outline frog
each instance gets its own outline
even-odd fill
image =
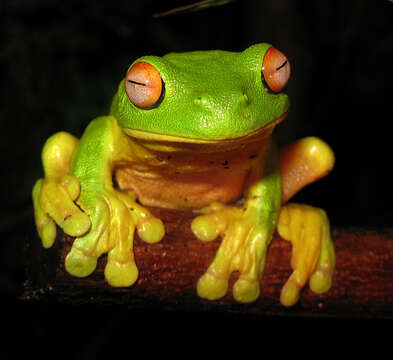
[[[238,52],[215,50],[170,53],[161,57],[149,55],[136,59],[127,70],[111,103],[109,114],[95,118],[87,126],[80,139],[65,131],[58,132],[47,139],[41,151],[44,177],[36,181],[32,194],[36,228],[44,248],[51,248],[60,229],[74,240],[64,262],[65,270],[74,277],[84,278],[94,273],[100,256],[106,256],[104,276],[110,287],[129,287],[135,284],[139,275],[133,251],[134,234],[152,246],[165,237],[165,225],[151,212],[152,208],[193,211],[194,216],[190,227],[197,241],[208,242],[221,239],[214,258],[196,284],[196,292],[200,298],[213,301],[223,298],[231,290],[234,301],[247,304],[258,299],[269,246],[276,232],[292,246],[291,264],[292,272],[280,291],[280,303],[287,307],[296,305],[307,282],[312,292],[322,295],[331,288],[335,264],[335,254],[328,217],[324,209],[288,201],[303,187],[327,175],[334,167],[335,155],[330,146],[318,137],[311,136],[299,139],[278,150],[273,129],[287,117],[290,105],[289,98],[284,91],[291,75],[291,65],[285,54],[269,43],[258,43]],[[228,281],[234,272],[238,277],[230,290]]]

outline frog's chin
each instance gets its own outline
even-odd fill
[[[160,134],[151,132],[126,128],[123,129],[126,134],[135,139],[142,145],[150,150],[167,152],[182,151],[197,151],[200,153],[209,153],[214,152],[234,150],[238,148],[243,148],[250,144],[263,143],[268,140],[276,125],[285,119],[287,112],[264,126],[245,135],[233,138],[221,139],[200,139],[194,138]]]

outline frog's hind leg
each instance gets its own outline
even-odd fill
[[[325,212],[321,209],[306,205],[296,204],[287,204],[281,209],[277,229],[281,237],[292,243],[292,252],[291,265],[293,272],[282,289],[280,299],[282,304],[286,306],[290,306],[296,303],[299,297],[299,293],[302,288],[309,279],[309,284],[312,291],[319,294],[326,292],[331,286],[333,272],[335,264],[335,256],[334,247],[331,238],[329,221]]]
[[[307,137],[296,141],[280,150],[280,165],[282,176],[282,202],[285,203],[302,188],[308,184],[317,180],[327,175],[334,166],[334,154],[329,145],[320,139],[315,137]]]
[[[288,204],[283,206],[280,212],[277,229],[281,237],[292,243],[292,254],[291,265],[294,271],[284,286],[281,292],[281,303],[286,306],[290,306],[296,303],[299,297],[299,292],[308,280],[312,291],[319,294],[328,291],[331,285],[333,271],[335,264],[335,253],[330,234],[330,227],[328,218],[324,210],[305,205],[295,204]],[[293,195],[306,185],[328,174],[334,164],[334,154],[330,147],[320,139],[313,137],[309,137],[297,141],[284,148],[280,154],[280,164],[282,175],[282,188],[283,194],[282,200],[285,204]]]

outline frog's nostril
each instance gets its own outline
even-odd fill
[[[206,96],[200,95],[195,97],[194,102],[196,105],[205,106],[209,104],[209,102],[210,102],[208,97]]]

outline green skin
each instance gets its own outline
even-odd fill
[[[129,101],[122,81],[112,106],[111,114],[115,116],[120,126],[124,128],[136,129],[161,134],[212,140],[234,138],[247,134],[266,125],[289,110],[289,100],[286,94],[271,94],[266,91],[261,80],[261,71],[264,55],[271,45],[267,44],[259,44],[250,47],[241,53],[236,53],[221,51],[201,51],[181,54],[175,53],[169,54],[161,58],[149,56],[143,57],[133,62],[147,61],[158,69],[165,84],[165,99],[158,108],[149,111],[138,109]]]
[[[95,270],[99,256],[108,252],[108,260],[105,273],[108,282],[113,286],[129,286],[136,281],[138,274],[132,251],[132,239],[135,228],[143,240],[153,243],[160,240],[164,234],[162,223],[136,202],[135,195],[117,192],[113,186],[112,177],[115,166],[121,162],[138,165],[150,157],[149,151],[135,144],[129,131],[139,130],[147,138],[170,140],[181,143],[194,142],[214,143],[246,136],[282,117],[290,109],[287,95],[268,92],[261,80],[261,69],[265,53],[272,46],[268,44],[257,44],[240,53],[220,51],[195,52],[178,54],[172,53],[162,57],[145,56],[136,60],[150,63],[158,70],[165,85],[165,96],[158,107],[147,110],[138,108],[129,99],[122,79],[112,104],[110,115],[96,119],[88,126],[79,142],[66,133],[60,133],[48,140],[43,152],[45,179],[37,182],[33,192],[37,227],[45,247],[51,247],[55,238],[55,222],[67,233],[76,237],[72,249],[66,259],[65,265],[68,272],[75,276],[86,277]],[[241,214],[236,207],[217,208],[229,224],[234,218],[249,232],[247,250],[256,261],[251,270],[241,270],[239,279],[233,289],[234,298],[242,302],[254,301],[259,295],[259,280],[262,274],[266,250],[277,224],[281,206],[281,178],[277,151],[271,143],[259,165],[252,169],[251,182],[245,191],[246,199]],[[242,259],[227,260],[225,243],[217,253],[216,259],[198,285],[199,296],[211,299],[222,297],[227,291],[227,278],[231,272],[241,268]],[[193,231],[200,239],[207,241],[217,237],[217,232],[209,236],[211,222],[202,215],[193,225]],[[67,149],[60,155],[53,149]],[[236,235],[226,234],[228,240]],[[51,199],[61,199],[57,204]],[[139,210],[130,213],[130,208]],[[56,190],[48,190],[51,185]],[[204,209],[205,214],[212,211]]]

